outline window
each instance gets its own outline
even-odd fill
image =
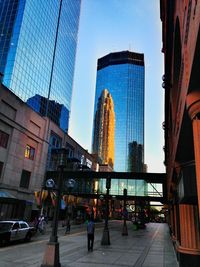
[[[70,158],[74,157],[74,147],[70,144],[67,142],[66,143],[66,147],[67,151],[66,154],[67,152],[67,157]]]
[[[62,138],[61,140],[60,136],[56,135],[55,133],[51,132],[50,143],[52,148],[60,148],[62,143]]]
[[[3,167],[3,162],[0,162],[0,178],[1,178]]]
[[[34,159],[35,152],[35,148],[32,147],[28,145],[26,145],[25,156],[25,158],[32,160]]]
[[[28,227],[26,223],[20,223],[21,229],[29,228]]]
[[[19,229],[20,225],[19,227],[19,223],[15,223],[12,228],[14,230],[15,230]]]
[[[0,147],[8,148],[7,147],[9,136],[10,135],[0,130]]]
[[[24,170],[22,170],[21,179],[20,183],[20,187],[25,188],[27,188],[28,189],[30,181],[31,172]]]

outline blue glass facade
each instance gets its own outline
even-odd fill
[[[112,96],[114,104],[115,120],[115,150],[114,171],[131,171],[140,172],[144,171],[144,78],[145,74],[144,63],[144,55],[127,51],[122,52],[112,53],[98,60],[98,64],[96,86],[96,91],[94,113],[96,113],[98,100],[103,90],[107,89]],[[137,195],[140,194],[144,194],[144,183],[140,181],[113,180],[112,181],[111,193],[116,194],[123,194],[123,188],[128,188],[129,193]],[[93,152],[98,153],[98,151],[94,151]]]
[[[47,115],[64,130],[68,131],[68,123],[70,110],[74,70],[79,20],[80,12],[81,0],[53,0],[49,1],[27,0],[1,0],[0,5],[0,70],[3,75],[3,84],[12,91],[25,102],[27,102],[32,108],[43,116]]]

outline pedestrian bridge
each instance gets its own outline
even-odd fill
[[[90,198],[97,199],[106,194],[108,188],[109,192],[109,198],[123,199],[124,197],[123,193],[125,188],[127,189],[127,194],[126,199],[138,201],[142,200],[147,201],[157,201],[162,203],[166,203],[167,194],[166,189],[166,173],[147,173],[125,172],[107,172],[81,171],[62,171],[51,171],[47,172],[46,179],[52,178],[56,182],[60,174],[62,177],[62,191],[65,193],[69,193],[78,196],[86,198]],[[75,180],[75,184],[74,188],[67,188],[67,182],[70,178]]]

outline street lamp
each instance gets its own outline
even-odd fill
[[[66,206],[67,204],[67,216],[69,220],[70,220],[73,213],[72,214],[72,209],[71,205],[69,201],[69,197],[71,192],[74,187],[76,182],[75,181],[74,179],[69,179],[65,181],[64,186],[66,187],[68,195],[67,201]]]
[[[114,218],[115,207],[115,203],[116,197],[114,194],[112,197],[112,218]]]
[[[56,185],[53,179],[48,179],[46,182],[46,187],[50,190],[56,190],[57,192],[57,200],[55,205],[54,214],[52,225],[52,230],[50,238],[46,248],[43,260],[41,267],[59,267],[61,266],[59,256],[59,244],[57,235],[58,225],[59,212],[60,208],[61,197],[61,193],[63,184],[63,180],[64,168],[66,167],[67,163],[67,155],[66,150],[65,148],[62,148],[58,149],[53,149],[52,152],[52,159],[53,157],[55,161],[56,160],[58,179]],[[75,183],[74,179],[69,179],[67,184],[69,188],[73,188]]]
[[[124,206],[123,213],[124,219],[123,226],[122,235],[127,236],[128,234],[127,226],[126,221],[126,220],[128,213],[126,207],[126,201],[127,193],[127,189],[124,189],[123,193],[124,195]]]
[[[111,178],[108,177],[106,180],[106,190],[107,188],[106,195],[106,207],[105,222],[104,227],[103,234],[101,242],[101,245],[110,245],[110,239],[108,225],[109,209],[109,190],[111,186]]]

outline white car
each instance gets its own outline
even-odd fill
[[[32,236],[35,234],[36,230],[34,227],[29,226],[27,222],[18,220],[11,220],[9,221],[0,221],[0,244],[3,245],[13,241],[23,240],[26,241],[30,241]]]

